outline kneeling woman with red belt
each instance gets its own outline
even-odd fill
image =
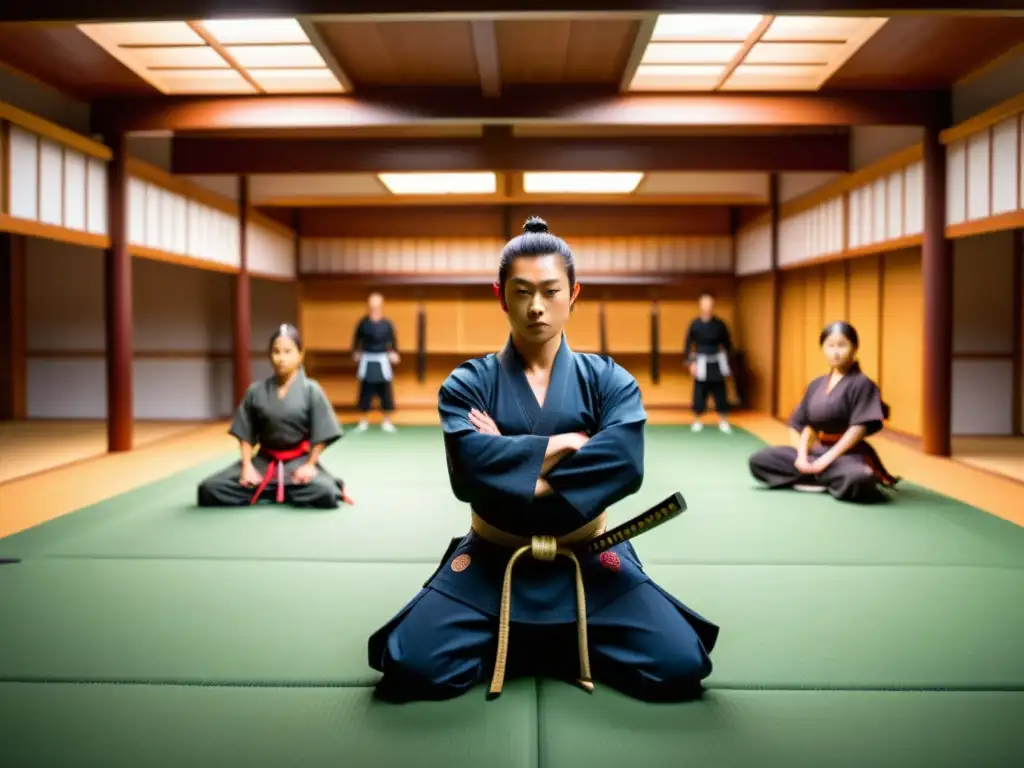
[[[237,410],[229,433],[239,440],[242,460],[204,480],[198,488],[198,505],[203,506],[245,506],[265,498],[299,507],[332,508],[347,500],[342,481],[325,470],[318,461],[323,450],[343,436],[333,409],[319,383],[306,377],[302,367],[303,351],[300,337],[294,325],[282,324],[270,340],[270,355],[275,374],[251,386]]]
[[[789,420],[794,446],[778,446],[765,448],[750,457],[749,466],[753,476],[770,488],[792,487],[801,490],[822,490],[841,500],[859,502],[885,501],[881,488],[894,486],[899,480],[887,472],[874,448],[863,439],[879,432],[888,416],[888,406],[882,401],[878,386],[862,372],[855,358],[858,346],[858,334],[849,323],[837,322],[825,328],[818,339],[830,366],[830,372],[811,381]]]

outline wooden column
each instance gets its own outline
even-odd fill
[[[937,115],[935,120],[925,127],[923,144],[924,196],[924,223],[922,254],[923,314],[922,450],[928,455],[949,456],[951,452],[951,427],[953,264],[951,243],[946,239],[946,151],[938,136],[949,122],[944,115]]]
[[[0,420],[21,420],[27,418],[26,383],[27,368],[26,283],[26,240],[22,235],[0,234]]]
[[[1024,435],[1024,380],[1024,229],[1018,229],[1014,234],[1014,249],[1013,279],[1014,291],[1013,336],[1013,404],[1012,408],[1013,418],[1013,433],[1018,436]]]
[[[773,415],[779,417],[780,348],[781,344],[780,331],[781,295],[782,291],[781,276],[778,267],[780,206],[779,199],[779,175],[773,172],[769,177],[770,235],[770,251],[772,302],[771,332],[772,346],[770,390],[770,410]]]
[[[108,165],[107,180],[108,231],[111,244],[105,255],[105,292],[108,451],[115,452],[131,450],[133,439],[133,376],[132,368],[133,346],[133,307],[132,264],[128,246],[128,182],[126,138],[123,134],[111,137],[112,158]]]
[[[247,228],[249,216],[249,180],[247,176],[240,176],[238,198],[239,220],[239,242],[240,268],[234,283],[233,322],[233,382],[234,399],[237,404],[242,401],[251,381],[251,284],[247,255]]]

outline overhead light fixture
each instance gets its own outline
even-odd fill
[[[635,190],[644,176],[644,172],[526,172],[523,176],[523,190],[528,194],[630,194]]]
[[[773,16],[753,14],[683,14],[659,14],[651,38],[629,86],[634,91],[791,90],[816,91],[887,22],[887,18],[827,16]]]
[[[436,195],[459,194],[494,194],[497,190],[497,178],[495,172],[441,173],[406,173],[379,173],[378,178],[393,195]]]
[[[307,35],[297,20],[293,18],[279,18],[275,19],[237,19],[205,20],[201,22],[204,28],[223,45],[243,44],[247,45],[270,44],[300,44],[309,42]]]
[[[658,16],[652,36],[652,41],[732,41],[743,42],[754,32],[764,17],[759,14],[684,14],[663,14]]]
[[[313,93],[336,93],[345,91],[345,87],[298,20],[291,18],[275,19],[242,19],[77,25],[78,29],[156,89],[166,94]]]

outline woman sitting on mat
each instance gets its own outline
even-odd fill
[[[767,447],[752,455],[749,464],[752,475],[770,488],[792,487],[798,490],[828,491],[835,498],[846,501],[869,502],[886,500],[879,486],[892,487],[899,481],[885,469],[874,448],[863,439],[880,431],[889,414],[889,408],[881,399],[879,387],[862,372],[855,358],[858,347],[857,331],[847,322],[835,322],[820,333],[819,342],[830,365],[830,373],[812,380],[790,418],[789,424],[794,447],[786,446]]]
[[[234,417],[229,433],[239,440],[242,458],[233,465],[205,479],[198,488],[198,506],[245,506],[268,497],[279,503],[287,502],[298,507],[335,508],[341,500],[349,501],[344,493],[342,481],[334,477],[317,463],[322,451],[343,435],[333,409],[319,383],[304,376],[302,343],[298,331],[293,325],[282,324],[270,340],[270,354],[274,375],[250,386]]]
[[[438,406],[450,480],[456,498],[470,505],[471,533],[455,539],[425,587],[368,641],[369,664],[384,675],[377,686],[378,696],[395,702],[456,697],[491,675],[490,696],[500,695],[505,675],[575,676],[583,689],[593,690],[593,677],[640,699],[688,699],[700,693],[700,682],[711,672],[710,656],[719,628],[690,610],[646,575],[629,540],[620,542],[599,553],[585,548],[603,534],[606,508],[636,493],[643,483],[645,413],[636,379],[610,359],[570,350],[563,332],[579,292],[571,250],[534,217],[502,252],[495,292],[511,333],[502,351],[462,363],[440,387]]]

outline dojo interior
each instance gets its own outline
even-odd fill
[[[74,7],[0,23],[0,690],[0,741],[20,765],[282,764],[383,766],[488,761],[499,767],[648,764],[1010,766],[1024,755],[1024,613],[1024,100],[1024,16],[903,10],[869,16],[853,0],[822,17],[811,8],[732,16],[621,9],[446,14],[376,11],[266,19],[208,0],[207,15],[178,13],[170,0],[149,9],[113,2],[82,20]],[[364,640],[414,594],[469,517],[450,492],[436,416],[437,387],[461,360],[497,351],[509,331],[491,290],[502,245],[536,214],[573,247],[583,294],[565,333],[574,350],[611,355],[638,379],[649,416],[644,490],[608,511],[618,523],[680,490],[689,511],[634,543],[651,576],[723,628],[704,700],[683,705],[645,706],[599,686],[592,698],[558,681],[519,679],[484,707],[484,686],[456,701],[391,707],[374,701]],[[316,514],[261,505],[237,511],[195,509],[195,484],[238,457],[225,426],[248,383],[270,374],[266,341],[286,321],[301,329],[308,373],[322,384],[347,432],[323,463],[345,480],[356,506]],[[830,321],[849,320],[860,334],[859,360],[892,409],[884,432],[870,440],[901,483],[888,504],[861,508],[818,494],[759,491],[745,466],[751,452],[788,439],[785,421],[811,379],[826,372],[817,334]],[[689,432],[692,383],[680,352],[701,293],[711,292],[736,348],[731,435]],[[403,359],[395,371],[398,434],[358,433],[352,334],[371,291],[382,292]]]

